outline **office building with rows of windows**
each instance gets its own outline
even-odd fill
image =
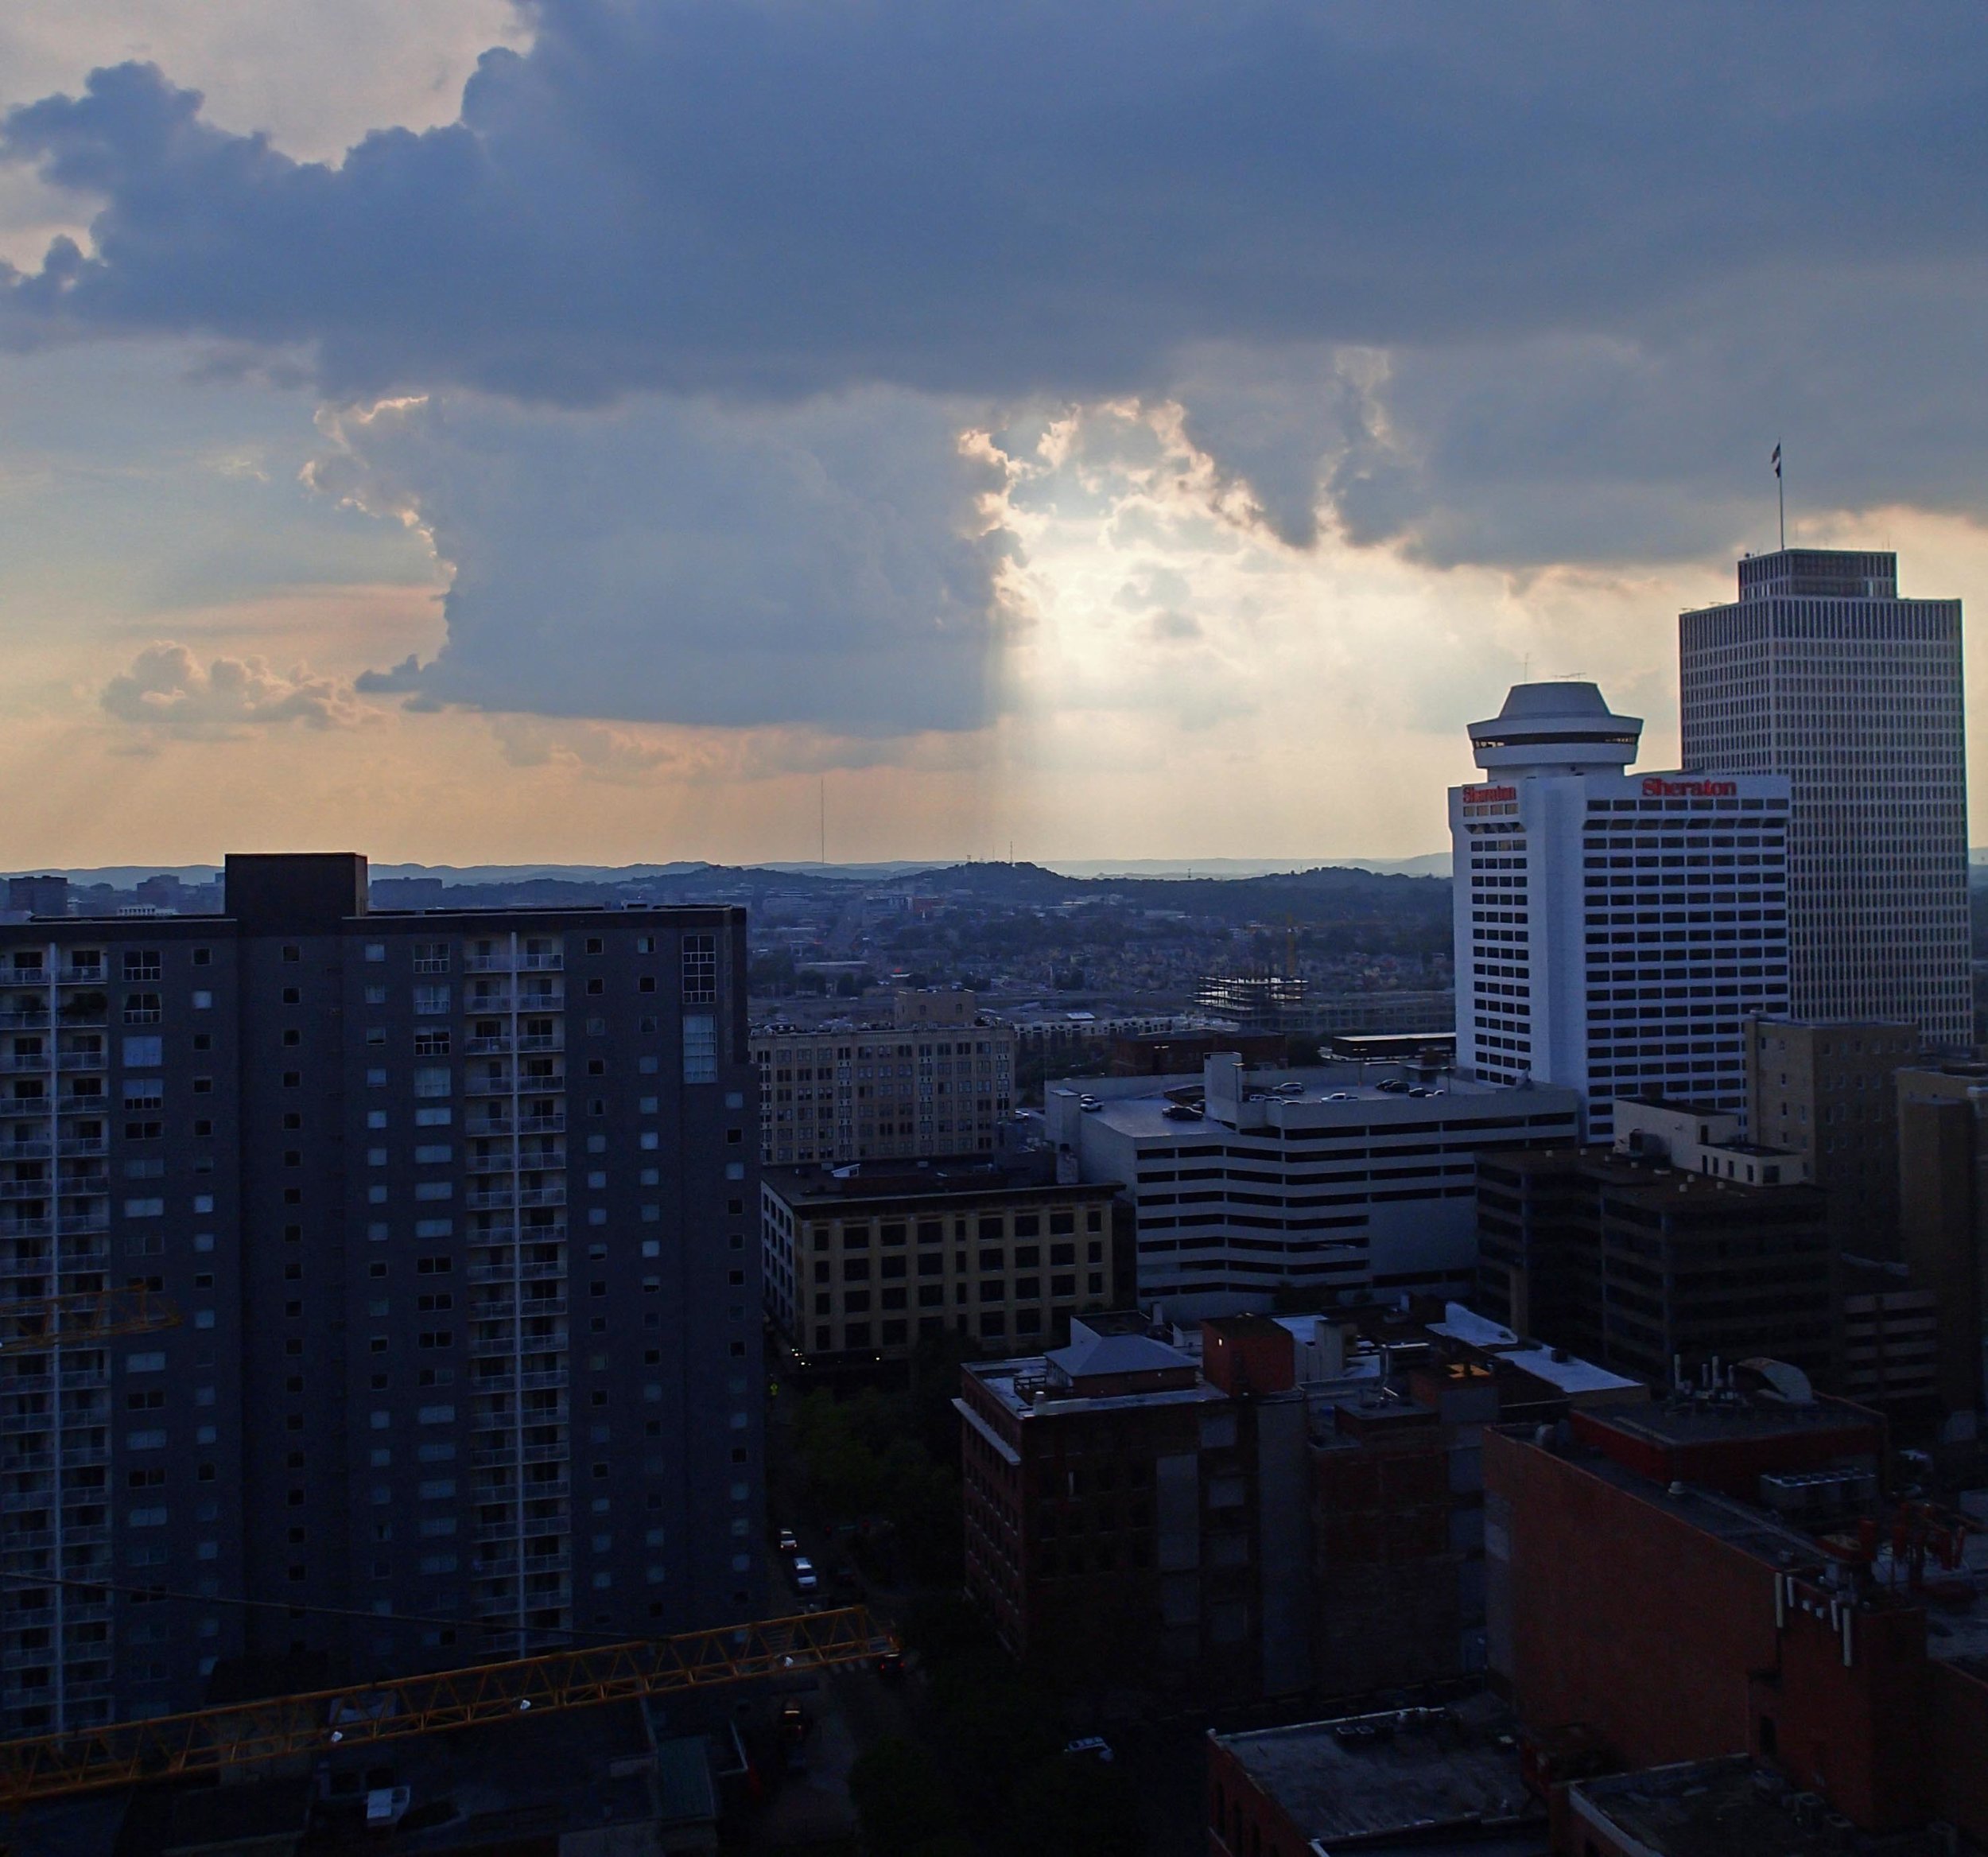
[[[1740,561],[1738,601],[1680,616],[1681,751],[1686,767],[1727,774],[1784,775],[1792,784],[1788,861],[1792,984],[1788,1010],[1799,1020],[1907,1021],[1936,1044],[1967,1044],[1974,1039],[1970,948],[1962,602],[1898,597],[1894,554],[1793,549]]]
[[[813,1028],[773,1022],[754,1028],[750,1043],[760,1079],[760,1157],[768,1165],[829,1164],[994,1152],[1011,1112],[1017,1031],[977,1014],[972,994],[907,992],[896,995],[888,1020]]]
[[[170,1306],[173,1326],[9,1354],[0,1368],[0,1734],[61,1729],[197,1705],[217,1661],[304,1653],[331,1677],[449,1665],[568,1641],[566,1633],[650,1634],[755,1615],[763,1596],[758,1253],[751,1231],[757,1103],[745,1035],[744,912],[727,909],[368,914],[363,858],[230,857],[225,916],[34,921],[0,927],[0,1296],[30,1301],[142,1284]]]
[[[1707,777],[1625,772],[1640,743],[1640,720],[1613,715],[1592,683],[1555,682],[1514,686],[1498,717],[1470,725],[1482,782],[1450,789],[1459,1068],[1486,1082],[1511,1082],[1525,1078],[1568,1086],[1587,1098],[1589,1137],[1607,1140],[1615,1097],[1654,1094],[1745,1113],[1745,1020],[1754,1014],[1785,1015],[1789,996],[1788,869],[1789,783],[1773,773]]]
[[[1284,1288],[1344,1303],[1402,1295],[1461,1296],[1471,1287],[1476,1264],[1475,1179],[1478,1155],[1488,1148],[1565,1143],[1578,1135],[1581,1099],[1570,1089],[1494,1086],[1412,1063],[1354,1061],[1300,1070],[1247,1070],[1237,1053],[1208,1055],[1199,1075],[1051,1081],[1046,1090],[1046,1131],[1061,1162],[1085,1181],[1120,1181],[1136,1216],[1136,1301],[1175,1323],[1268,1311]]]
[[[869,1163],[841,1168],[767,1168],[761,1177],[763,1261],[767,1312],[798,1354],[813,1366],[907,1358],[919,1338],[952,1332],[984,1350],[1003,1351],[1011,1343],[1067,1339],[1071,1316],[1128,1301],[1135,1288],[1130,1208],[1120,1203],[1117,1183],[1059,1183],[1027,1160],[996,1163],[972,1156],[922,1165]]]

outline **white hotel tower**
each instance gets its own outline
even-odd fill
[[[1497,718],[1469,725],[1474,756],[1485,782],[1450,789],[1459,1069],[1488,1082],[1532,1079],[1575,1088],[1587,1099],[1589,1137],[1607,1139],[1616,1096],[1654,1094],[1745,1110],[1744,1020],[1756,1012],[1786,1016],[1789,998],[1787,888],[1789,780],[1779,775],[1630,774],[1642,721],[1613,714],[1593,683],[1550,682],[1515,686]]]

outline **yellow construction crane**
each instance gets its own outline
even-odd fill
[[[860,1662],[896,1650],[896,1641],[858,1606],[646,1640],[569,1650],[367,1685],[294,1695],[0,1744],[0,1809],[134,1783],[227,1773],[294,1757],[510,1720],[544,1711],[579,1708]]]
[[[113,1339],[176,1327],[182,1318],[162,1296],[139,1285],[126,1288],[0,1300],[0,1357],[97,1346]]]

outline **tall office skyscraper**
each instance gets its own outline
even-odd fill
[[[1680,616],[1682,758],[1695,771],[1785,774],[1793,783],[1789,849],[1792,1016],[1808,1020],[1905,1020],[1939,1043],[1972,1039],[1961,602],[1899,598],[1894,554],[1788,549],[1738,562],[1738,602]]]
[[[1587,1097],[1590,1138],[1611,1136],[1614,1097],[1655,1094],[1745,1112],[1745,1021],[1751,1013],[1785,1013],[1788,985],[1785,876],[1788,782],[1771,774],[1705,779],[1624,771],[1640,745],[1640,719],[1613,715],[1593,683],[1555,682],[1515,686],[1497,718],[1469,725],[1484,783],[1450,789],[1458,1067],[1490,1082],[1535,1080],[1573,1087]]]
[[[0,1735],[64,1728],[197,1704],[215,1661],[241,1653],[324,1653],[339,1675],[443,1666],[592,1633],[654,1633],[755,1615],[762,1601],[755,1077],[746,1045],[744,912],[728,909],[368,914],[363,858],[230,857],[225,917],[44,920],[0,927],[0,1299],[34,1299],[144,1284],[181,1315],[170,1330],[7,1355],[0,1365]]]

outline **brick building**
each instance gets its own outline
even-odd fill
[[[1631,1411],[1573,1413],[1568,1445],[1500,1429],[1485,1436],[1492,1667],[1530,1733],[1547,1737],[1579,1723],[1617,1764],[1635,1770],[1749,1754],[1867,1832],[1888,1832],[1943,1819],[1977,1839],[1988,1829],[1988,1618],[1982,1542],[1927,1505],[1878,1502],[1885,1435],[1876,1415],[1842,1401],[1796,1399],[1726,1385]]]
[[[1220,1700],[1305,1693],[1337,1697],[1452,1676],[1483,1665],[1482,1430],[1501,1418],[1550,1424],[1589,1401],[1641,1401],[1641,1385],[1517,1339],[1454,1306],[1433,1322],[1413,1323],[1393,1309],[1366,1311],[1370,1334],[1350,1319],[1213,1318],[1163,1341],[1137,1316],[1078,1319],[1070,1346],[1039,1358],[969,1366],[962,1376],[968,1584],[1016,1656],[1042,1653]]]
[[[868,1163],[838,1169],[769,1167],[760,1176],[761,1236],[767,1312],[811,1366],[907,1358],[920,1337],[950,1331],[985,1351],[1067,1340],[1071,1315],[1125,1304],[1132,1296],[1133,1249],[1129,1209],[1118,1204],[1116,1183],[1057,1184],[1052,1168],[969,1156],[928,1164]]]

